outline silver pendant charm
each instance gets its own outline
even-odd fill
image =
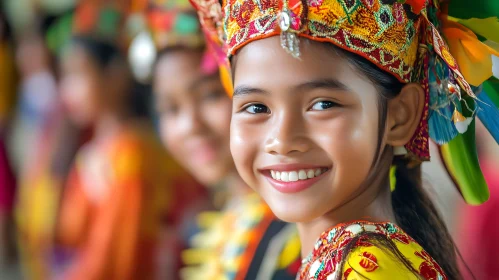
[[[280,15],[279,21],[279,25],[281,29],[280,39],[282,47],[290,54],[295,58],[299,58],[300,54],[299,45],[299,39],[297,34],[292,31],[291,27],[291,23],[292,19],[289,10],[284,10]]]

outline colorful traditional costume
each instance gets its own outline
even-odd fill
[[[18,187],[15,206],[15,215],[18,245],[23,276],[28,279],[50,279],[53,248],[54,229],[61,192],[73,157],[77,149],[84,141],[83,133],[70,124],[63,112],[62,106],[56,92],[56,81],[49,71],[35,75],[25,82],[24,88],[36,102],[30,102],[25,98],[21,102],[21,118],[19,124],[32,122],[36,124],[28,129],[33,136],[29,137],[18,135],[14,140],[21,138],[29,138],[34,144],[27,145],[24,140],[15,144],[29,156],[29,160],[19,167]],[[61,24],[53,24],[48,30],[57,29]],[[59,23],[59,17],[55,21]]]
[[[186,198],[184,191],[198,192],[198,185],[167,155],[151,125],[146,120],[136,119],[129,119],[120,123],[106,136],[92,139],[79,150],[64,191],[56,235],[58,243],[70,253],[70,261],[62,275],[62,279],[145,279],[172,278],[177,265],[173,259],[163,259],[164,241],[175,250],[178,240],[172,232],[184,213]],[[122,35],[121,24],[125,22],[123,14],[133,8],[128,1],[83,1],[78,8],[75,18],[75,33],[108,39]],[[196,195],[189,195],[187,199],[195,201]]]
[[[190,266],[182,270],[181,279],[294,279],[299,267],[300,242],[295,226],[277,220],[269,208],[258,195],[253,193],[237,198],[231,199],[225,209],[220,214],[206,213],[200,215],[200,222],[208,224],[205,230],[192,239],[193,248],[185,251],[183,257]]]
[[[234,197],[229,197],[221,212],[206,212],[199,215],[198,222],[204,230],[192,238],[192,247],[183,253],[183,259],[188,266],[181,271],[181,278],[188,279],[294,279],[299,267],[299,256],[300,248],[297,233],[294,226],[277,220],[265,203],[255,193],[249,193]],[[202,32],[195,12],[187,1],[151,1],[148,8],[148,20],[151,33],[159,53],[169,47],[182,47],[202,50],[206,48]],[[207,48],[201,65],[202,71],[209,75],[217,72],[218,65],[211,49]]]
[[[15,180],[13,172],[5,146],[6,138],[5,134],[6,126],[10,119],[15,105],[17,81],[14,60],[14,55],[9,41],[0,37],[0,215],[10,215],[12,212],[14,202],[15,184]],[[7,29],[7,27],[3,25],[2,29]],[[2,31],[5,33],[8,31],[4,30]],[[6,38],[6,34],[2,34]]]
[[[412,139],[403,147],[396,148],[416,164],[429,159],[429,144],[430,138],[441,146],[441,154],[463,197],[470,204],[481,204],[489,198],[489,192],[478,163],[475,145],[475,115],[481,120],[495,139],[499,142],[499,100],[498,81],[493,75],[492,60],[496,61],[499,54],[499,23],[497,18],[477,19],[461,19],[448,15],[446,6],[441,7],[438,0],[268,0],[261,1],[241,0],[228,0],[221,3],[217,0],[190,0],[197,10],[208,39],[217,51],[225,85],[230,85],[230,59],[240,48],[253,41],[273,36],[280,36],[282,47],[292,56],[300,58],[300,38],[333,44],[337,47],[361,56],[404,83],[420,83],[425,93],[425,104],[420,123]],[[389,223],[372,224],[360,221],[337,226],[322,235],[310,256],[304,259],[299,279],[357,279],[365,277],[372,279],[406,279],[412,279],[418,276],[428,279],[447,279],[443,271],[425,251],[399,228]],[[403,256],[411,262],[412,269],[392,260],[388,253],[366,241],[363,236],[370,233],[381,235],[394,242]],[[345,249],[354,236],[358,238],[346,255]],[[338,263],[346,258],[343,271],[339,271]],[[474,5],[467,1],[462,1],[461,7]],[[451,0],[449,12],[453,9]]]
[[[53,248],[54,231],[59,203],[62,190],[69,171],[69,167],[77,150],[83,143],[85,138],[83,133],[64,119],[61,106],[54,106],[57,108],[45,122],[37,139],[37,144],[34,149],[35,153],[31,155],[30,164],[23,169],[16,201],[16,218],[18,233],[18,238],[24,277],[31,279],[50,279]]]
[[[155,265],[160,231],[171,200],[169,179],[176,176],[174,163],[169,164],[160,144],[153,133],[142,128],[129,128],[117,133],[103,142],[90,142],[83,147],[78,154],[63,197],[58,235],[60,243],[76,250],[76,255],[71,265],[70,271],[67,279],[153,279],[157,272]]]

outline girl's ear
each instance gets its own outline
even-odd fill
[[[398,146],[403,146],[410,141],[420,122],[425,102],[425,94],[423,88],[418,84],[412,83],[404,86],[398,96],[388,101],[387,128],[387,144],[395,147]]]

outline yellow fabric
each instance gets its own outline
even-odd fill
[[[279,258],[278,263],[278,269],[284,269],[289,266],[295,261],[297,256],[300,256],[301,252],[301,245],[299,237],[298,232],[295,232],[290,239],[290,240],[287,241],[285,246]]]
[[[365,221],[356,221],[349,223],[341,224],[323,233],[316,243],[314,249],[304,261],[298,280],[323,279],[330,280],[334,279],[351,280],[369,279],[373,280],[384,279],[410,279],[443,280],[447,279],[443,270],[436,262],[415,240],[410,237],[399,227],[389,222],[381,223],[376,223]],[[392,242],[397,248],[395,253],[380,241],[386,237],[386,242]],[[402,255],[410,264],[406,266],[398,254]]]
[[[352,271],[345,280],[353,280],[362,279],[381,280],[392,279],[417,280],[419,278],[394,256],[393,256],[385,250],[375,246],[364,247],[358,247],[351,251],[345,264],[343,271],[344,275],[349,268],[352,268]],[[412,264],[416,272],[423,261],[424,260],[415,256],[415,252],[419,252],[423,249],[415,243],[408,245],[395,241],[398,249]],[[364,257],[364,252],[368,252],[377,258],[377,262],[375,263]],[[363,260],[371,265],[367,269],[360,265]],[[373,271],[369,271],[370,269],[374,269],[375,265],[380,265]]]

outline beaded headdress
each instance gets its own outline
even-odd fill
[[[203,63],[202,67],[204,72],[212,72],[218,68],[223,86],[227,92],[232,92],[232,86],[228,69],[228,64],[225,63],[226,59],[226,54],[220,47],[222,42],[217,38],[206,39],[196,12],[188,0],[149,0],[147,10],[147,20],[149,29],[152,34],[157,50],[161,50],[170,47],[181,47],[198,48],[205,47],[207,50],[203,58]]]
[[[168,47],[180,45],[193,48],[199,48],[204,47],[205,42],[201,28],[195,11],[187,0],[176,0],[172,1],[156,0],[149,0],[147,10],[147,21],[149,30],[151,33],[157,49],[160,50]]]
[[[221,4],[216,0],[190,0],[197,10],[208,39],[217,42],[219,47],[228,57],[220,63],[229,69],[229,58],[245,45],[253,41],[272,36],[280,36],[282,48],[295,57],[300,57],[300,38],[329,43],[365,58],[404,83],[415,82],[421,84],[425,92],[425,105],[419,126],[411,141],[405,145],[409,157],[416,161],[429,160],[429,142],[430,138],[442,147],[442,154],[449,170],[456,180],[465,199],[472,204],[478,204],[488,200],[489,193],[478,163],[474,138],[474,120],[477,115],[499,142],[499,94],[493,85],[498,81],[493,77],[492,66],[493,55],[499,56],[499,23],[496,17],[481,19],[474,18],[465,20],[449,16],[447,12],[448,5],[437,0],[226,0]]]
[[[128,1],[110,0],[106,1],[84,0],[79,2],[76,8],[74,18],[72,29],[73,34],[80,35],[90,35],[97,38],[111,42],[115,42],[119,44],[125,43],[124,31],[124,27],[127,15],[130,11],[130,2]]]
[[[110,1],[82,0],[75,5],[73,9],[58,16],[48,28],[46,36],[46,41],[48,48],[56,54],[60,54],[70,40],[72,36],[89,36],[98,40],[113,43],[122,46],[126,46],[123,35],[123,28],[126,17],[129,10],[128,1],[108,0]]]

